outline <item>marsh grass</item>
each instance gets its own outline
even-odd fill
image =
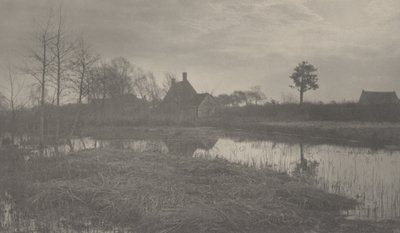
[[[40,158],[28,161],[18,175],[28,191],[24,202],[25,208],[42,218],[57,216],[77,225],[87,222],[128,228],[134,232],[301,232],[315,228],[322,229],[343,218],[337,214],[340,210],[354,208],[355,202],[338,196],[324,193],[284,174],[278,174],[268,170],[259,170],[248,168],[222,160],[210,160],[153,153],[137,153],[129,151],[111,150],[91,150],[65,156],[49,158]]]

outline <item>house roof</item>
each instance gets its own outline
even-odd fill
[[[395,91],[389,92],[366,91],[364,91],[366,90],[363,90],[360,97],[359,102],[361,104],[392,104],[399,103],[399,100]]]
[[[163,101],[164,102],[173,102],[178,103],[184,105],[196,106],[200,105],[207,96],[211,96],[210,94],[206,93],[202,93],[198,94],[186,77],[185,79],[179,82],[173,82],[168,92]]]
[[[173,102],[185,105],[191,105],[194,98],[196,97],[197,93],[191,84],[186,80],[184,80],[180,82],[173,82],[168,92],[163,101],[164,103]]]

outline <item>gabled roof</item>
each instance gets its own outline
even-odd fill
[[[193,87],[187,80],[184,80],[180,82],[173,82],[170,89],[164,99],[163,102],[174,102],[185,105],[190,105],[193,99],[196,97],[197,93]]]
[[[167,94],[163,100],[161,104],[161,108],[168,108],[181,107],[186,108],[199,107],[202,102],[208,97],[212,97],[209,93],[204,93],[198,94],[190,83],[187,78],[187,74],[185,71],[183,74],[183,80],[179,82],[173,80],[170,88]]]
[[[361,104],[394,104],[399,103],[399,100],[395,91],[389,92],[383,92],[369,91],[365,91],[363,90],[359,100],[360,105]]]

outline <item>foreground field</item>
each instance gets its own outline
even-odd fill
[[[153,153],[135,153],[130,151],[110,150],[88,150],[67,156],[32,160],[16,169],[7,168],[0,179],[3,190],[7,190],[16,200],[18,210],[27,212],[26,216],[40,216],[38,220],[59,218],[71,226],[86,226],[89,221],[92,227],[123,229],[128,232],[299,232],[393,232],[397,225],[393,222],[374,223],[361,221],[357,222],[345,220],[339,215],[340,211],[354,207],[355,202],[338,196],[325,193],[307,185],[304,181],[267,170],[257,170],[219,160],[208,160]],[[2,165],[5,165],[11,151],[4,152]],[[15,156],[10,159],[15,162]]]

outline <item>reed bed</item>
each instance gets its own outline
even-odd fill
[[[352,208],[356,202],[338,196],[324,193],[284,174],[275,173],[269,170],[259,170],[248,168],[222,160],[207,160],[154,153],[137,153],[129,151],[111,150],[91,150],[60,157],[37,159],[28,162],[20,175],[24,177],[30,190],[25,202],[36,216],[56,216],[76,225],[88,223],[109,226],[117,226],[130,232],[268,232],[309,232],[314,229],[320,232],[329,232],[333,225],[339,230],[339,222],[344,219],[339,214],[340,210]]]

